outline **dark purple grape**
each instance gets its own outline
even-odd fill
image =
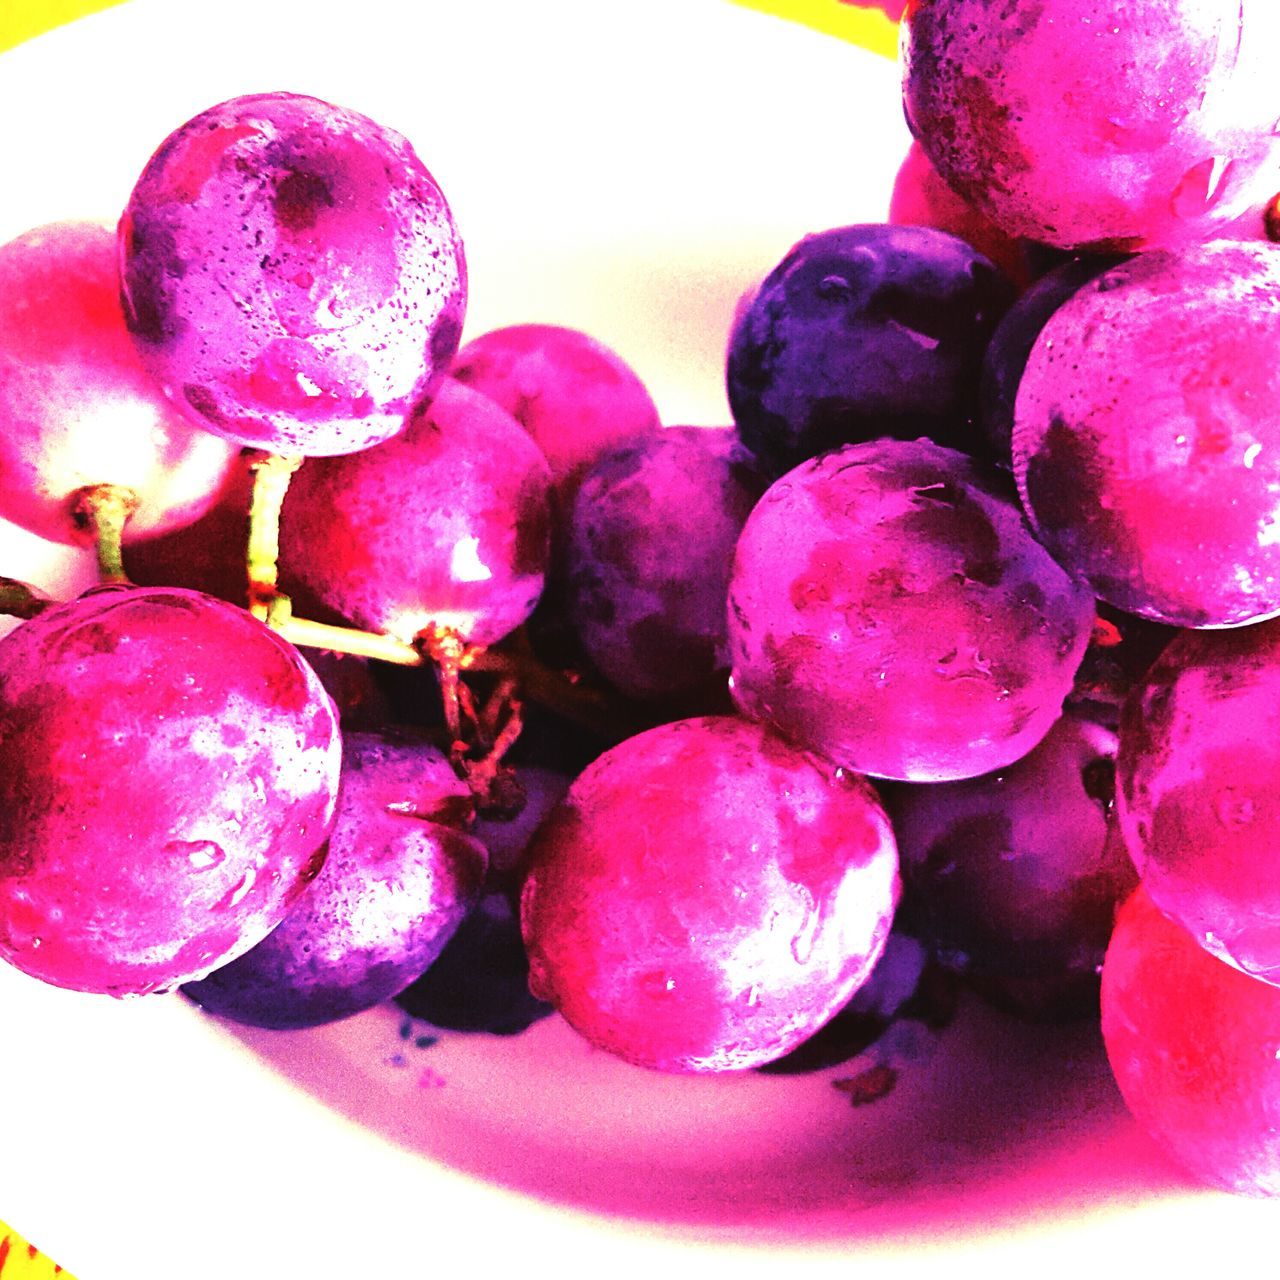
[[[607,451],[584,473],[569,520],[564,610],[594,664],[621,692],[638,699],[673,697],[699,691],[728,670],[724,615],[733,547],[766,482],[730,429],[669,428]]]
[[[151,992],[196,978],[249,949],[275,927],[322,863],[338,790],[341,746],[335,709],[317,678],[293,648],[243,610],[192,591],[161,588],[106,588],[44,612],[0,641],[0,954],[25,971],[56,985],[120,995]]]
[[[1106,244],[1123,249],[1206,241],[1244,209],[1275,167],[1274,55],[1280,44],[1280,15],[1271,0],[1149,0],[1139,5],[1096,0],[930,0],[908,7],[903,30],[904,105],[909,126],[946,182],[1008,233],[1072,249]]]
[[[923,782],[948,781],[989,772],[1023,756],[1042,739],[1057,718],[1087,644],[1094,615],[1092,600],[1031,537],[1015,502],[998,479],[984,475],[969,458],[926,441],[880,441],[843,448],[802,465],[772,485],[750,516],[738,544],[730,593],[730,636],[733,696],[742,710],[837,763],[878,777]]]
[[[324,868],[282,921],[259,945],[201,981],[183,986],[184,993],[208,1011],[247,1024],[279,1029],[314,1026],[347,1017],[391,998],[433,962],[479,896],[487,861],[484,846],[446,822],[458,813],[468,797],[440,750],[425,743],[386,735],[347,734],[338,811]]]
[[[1097,975],[1111,932],[1116,906],[1137,884],[1133,868],[1121,842],[1107,839],[1114,788],[1115,735],[1107,728],[1074,716],[1063,716],[1030,754],[997,772],[962,782],[894,787],[886,800],[898,839],[911,926],[935,948],[942,963],[956,971],[988,982],[1011,983],[1010,1002],[1039,982],[1056,1002],[1067,998],[1070,986],[1096,994]]]
[[[479,814],[470,832],[485,845],[489,855],[489,872],[485,886],[491,889],[515,889],[522,874],[525,851],[540,824],[562,798],[572,779],[570,774],[532,765],[517,765],[513,772],[523,802],[515,814]]]
[[[144,362],[173,399],[199,424],[231,440],[281,453],[332,455],[362,449],[402,430],[408,415],[448,369],[461,335],[467,277],[460,240],[443,194],[406,139],[364,116],[309,97],[284,92],[238,97],[202,112],[170,135],[150,159],[131,196],[118,228],[125,313]]]
[[[548,467],[535,445],[508,414],[482,395],[447,379],[433,400],[415,412],[408,428],[395,439],[343,458],[311,458],[293,478],[281,515],[281,583],[292,594],[300,587],[354,625],[409,641],[433,625],[452,629],[470,643],[484,645],[503,638],[530,614],[542,590],[548,555]]]
[[[1096,255],[1084,257],[1074,257],[1045,274],[1023,293],[997,325],[985,352],[980,383],[980,423],[993,458],[1004,466],[1010,466],[1016,395],[1029,355],[1040,332],[1057,309],[1083,286],[1122,260],[1117,255]]]
[[[463,922],[432,966],[396,997],[396,1003],[407,1012],[442,1029],[513,1036],[554,1011],[554,1006],[533,996],[529,987],[529,963],[521,936],[518,914],[505,892],[486,894]]]
[[[827,449],[888,435],[909,439],[924,435],[971,452],[981,444],[973,427],[982,354],[996,323],[1013,300],[1013,287],[984,256],[956,237],[932,228],[861,224],[819,233],[800,241],[766,279],[733,328],[728,352],[727,385],[730,404],[741,439],[773,478]]]

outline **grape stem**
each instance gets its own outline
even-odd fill
[[[74,494],[71,514],[77,526],[91,533],[96,553],[100,581],[104,584],[130,584],[122,559],[122,542],[125,525],[140,504],[136,493],[129,488],[110,484],[85,486]]]
[[[30,620],[54,605],[54,601],[41,597],[29,586],[16,580],[0,576],[0,614],[14,617],[24,620]]]
[[[280,523],[281,510],[292,477],[304,460],[299,455],[278,455],[263,453],[253,460],[254,481],[249,518],[249,535],[246,558],[250,612],[261,620],[267,620],[277,596]]]

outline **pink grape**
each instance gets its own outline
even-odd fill
[[[488,396],[513,416],[537,443],[549,463],[557,499],[566,510],[583,471],[607,448],[658,429],[658,413],[641,379],[617,353],[577,329],[547,324],[522,324],[494,330],[470,341],[459,351],[451,371],[453,378]]]
[[[149,161],[130,198],[119,227],[122,283],[126,315],[145,365],[196,422],[236,442],[282,453],[329,455],[352,452],[393,436],[449,367],[460,336],[467,292],[463,249],[444,196],[405,138],[358,113],[298,94],[269,93],[239,97],[204,111],[170,135]]]
[[[1280,14],[1271,0],[1151,0],[1139,6],[1111,0],[929,0],[909,7],[903,30],[904,105],[909,126],[946,182],[1007,233],[1067,248],[1107,246],[1122,249],[1184,244],[1211,238],[1256,199],[1276,161],[1274,54],[1280,43]]]
[[[283,1029],[319,1025],[358,1013],[398,994],[435,960],[478,897],[487,862],[484,845],[446,823],[453,808],[467,793],[440,751],[428,743],[392,734],[355,733],[346,735],[340,798],[325,865],[281,922],[261,943],[204,979],[183,987],[184,993],[211,1012],[251,1025]]]
[[[1273,361],[1249,354],[1271,351],[1280,340],[1280,247],[1222,242],[1179,253],[1153,251],[1117,266],[1077,291],[1051,316],[1031,350],[1017,393],[1013,439],[1013,469],[1026,509],[1042,542],[1066,569],[1117,608],[1180,627],[1233,626],[1280,612],[1280,376]]]
[[[885,944],[899,890],[893,832],[874,793],[863,779],[814,760],[761,727],[730,717],[710,717],[669,723],[629,739],[600,757],[582,773],[534,839],[520,908],[534,994],[553,1002],[569,1023],[594,1044],[642,1066],[685,1072],[746,1069],[784,1054],[830,1019],[865,981]]]
[[[726,600],[734,545],[752,508],[766,486],[765,478],[731,429],[672,427],[607,449],[585,473],[569,516],[564,609],[593,663],[621,692],[638,699],[697,693],[727,671]]]
[[[341,750],[334,704],[294,649],[242,610],[192,591],[161,588],[106,588],[47,610],[0,641],[0,954],[26,972],[61,987],[120,995],[157,991],[200,976],[251,947],[273,928],[320,867],[336,801]]]
[[[1229,1191],[1254,1196],[1280,1196],[1280,1057],[1277,1053],[1277,1028],[1280,1024],[1280,990],[1253,979],[1209,955],[1185,930],[1165,916],[1141,888],[1120,911],[1102,971],[1102,1029],[1108,1057],[1124,1100],[1139,1123],[1197,1179]]]
[[[1011,494],[964,456],[926,441],[884,440],[846,447],[804,463],[774,483],[749,517],[737,546],[730,588],[729,634],[733,695],[742,712],[772,725],[803,746],[860,772],[902,781],[941,782],[976,776],[1008,764],[1032,750],[1057,719],[1088,642],[1094,614],[1091,596],[1066,575],[1029,533]]]
[[[237,451],[225,441],[191,425],[166,398],[144,370],[126,328],[120,304],[114,235],[90,223],[63,223],[32,230],[0,249],[0,515],[48,539],[63,542],[87,541],[89,536],[72,511],[78,490],[107,483],[130,489],[139,502],[125,529],[129,539],[175,529],[196,520],[212,504]]]
[[[1185,631],[1171,641],[1149,671],[1144,687],[1127,703],[1122,721],[1117,773],[1117,810],[1123,836],[1152,900],[1215,955],[1254,976],[1280,985],[1280,799],[1274,783],[1280,760],[1280,619],[1226,632]]]
[[[410,642],[432,624],[452,628],[470,643],[484,645],[502,638],[527,618],[541,594],[548,555],[548,468],[537,447],[506,412],[479,393],[447,379],[433,400],[415,412],[407,429],[394,440],[350,456],[309,460],[293,478],[281,516],[281,576],[287,590],[297,583],[350,623]]]

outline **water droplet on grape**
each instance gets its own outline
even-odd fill
[[[193,870],[202,871],[213,869],[222,864],[227,854],[217,843],[205,840],[199,841],[173,841],[165,845],[164,852],[176,856],[185,856]]]
[[[1219,793],[1214,802],[1214,812],[1218,822],[1229,830],[1238,830],[1250,824],[1255,816],[1255,806],[1251,797],[1238,795],[1234,788],[1228,787]]]

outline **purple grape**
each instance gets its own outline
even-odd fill
[[[925,434],[947,445],[971,451],[980,443],[972,425],[983,351],[994,326],[1013,299],[1013,288],[982,254],[954,236],[926,227],[859,225],[822,232],[801,240],[766,279],[735,324],[729,343],[727,381],[729,401],[741,439],[773,478],[819,453],[844,444],[889,435],[910,439]]]
[[[231,440],[281,453],[332,455],[359,450],[400,432],[408,415],[447,370],[460,338],[467,290],[463,250],[442,192],[404,138],[357,113],[299,94],[269,93],[236,98],[202,112],[169,136],[152,157],[132,193],[119,227],[123,297],[127,318],[144,362],[174,401],[201,425]]]
[[[1091,598],[1062,571],[1030,535],[1012,497],[964,456],[931,443],[884,440],[844,448],[803,464],[774,484],[749,518],[737,547],[730,591],[729,630],[733,696],[743,711],[843,766],[884,778],[935,783],[975,776],[1011,763],[1033,749],[1057,719],[1087,644],[1094,615]]]
[[[481,394],[446,379],[433,401],[416,411],[407,429],[395,439],[351,456],[311,459],[294,476],[281,515],[281,582],[292,595],[300,587],[352,624],[409,642],[432,625],[452,628],[472,645],[498,641],[526,619],[541,594],[548,555],[548,468],[536,446],[510,416]]]
[[[980,422],[992,457],[1002,465],[1010,467],[1017,391],[1035,341],[1050,318],[1064,302],[1086,284],[1122,260],[1114,255],[1092,255],[1085,257],[1073,257],[1042,276],[1018,299],[997,325],[984,355],[980,388]]]
[[[531,849],[520,911],[535,994],[550,1000],[589,1041],[632,1062],[674,1072],[746,1069],[784,1054],[830,1019],[865,981],[885,943],[898,894],[896,853],[888,820],[866,780],[815,760],[759,726],[731,717],[706,717],[666,724],[629,739],[590,764],[540,830]]]
[[[1280,247],[1222,242],[1179,253],[1153,250],[1118,266],[1079,290],[1054,313],[1034,345],[1018,390],[1013,445],[1014,472],[1025,507],[1041,541],[1068,571],[1117,608],[1177,626],[1233,626],[1280,612],[1280,375],[1274,361],[1245,354],[1271,351],[1280,340]]]
[[[1074,716],[1063,716],[1031,753],[996,773],[955,783],[895,787],[888,796],[914,928],[931,943],[946,966],[977,978],[1015,983],[1023,991],[1030,980],[1079,987],[1096,995],[1097,975],[1111,932],[1116,907],[1136,885],[1136,876],[1121,842],[1108,840],[1108,821],[1114,794],[1115,735],[1107,728]]]
[[[1280,45],[1280,14],[1270,0],[1150,0],[1138,6],[1109,0],[931,0],[909,8],[903,27],[904,102],[908,124],[945,181],[1006,232],[1063,247],[1138,248],[1206,240],[1247,207],[1275,159],[1274,53]]]
[[[523,795],[522,807],[513,815],[479,814],[473,824],[472,834],[483,843],[489,853],[489,872],[485,887],[492,889],[516,888],[522,875],[526,848],[542,822],[563,797],[571,782],[571,776],[548,768],[525,764],[514,767],[514,775]]]
[[[138,502],[124,530],[129,540],[190,525],[209,508],[234,461],[235,450],[225,441],[192,426],[165,397],[143,369],[121,312],[114,236],[108,230],[88,223],[66,223],[33,230],[0,248],[0,508],[0,514],[49,540],[88,543],[90,536],[73,511],[79,490],[108,483],[129,490]]]
[[[442,1029],[513,1036],[554,1012],[553,1005],[534,996],[529,989],[529,965],[516,912],[506,893],[487,893],[464,920],[433,965],[395,998],[398,1005],[408,1013]]]
[[[565,612],[593,663],[619,690],[635,699],[673,697],[699,691],[727,669],[725,609],[733,547],[766,482],[730,429],[669,428],[606,451],[583,476],[569,521]]]
[[[481,843],[445,823],[468,796],[439,750],[425,743],[381,734],[347,734],[338,809],[324,868],[280,923],[260,944],[203,980],[183,987],[184,993],[208,1011],[242,1023],[278,1029],[309,1027],[341,1019],[383,1002],[403,989],[434,961],[478,897],[488,859]]]
[[[244,611],[195,592],[162,588],[107,588],[47,610],[0,641],[0,954],[28,973],[63,987],[122,995],[157,991],[201,976],[250,948],[275,927],[321,865],[337,795],[341,747],[334,704],[294,649]]]
[[[1280,766],[1280,620],[1224,632],[1184,631],[1170,643],[1150,670],[1144,688],[1125,706],[1117,769],[1119,826],[1145,887],[1156,905],[1186,928],[1208,951],[1252,976],[1280,985],[1280,796],[1274,782]]]
[[[515,418],[540,447],[551,469],[552,482],[560,508],[566,512],[583,471],[606,449],[659,429],[658,411],[639,377],[616,353],[579,330],[546,324],[525,324],[498,329],[475,338],[459,351],[450,373],[455,379],[491,398]]]

